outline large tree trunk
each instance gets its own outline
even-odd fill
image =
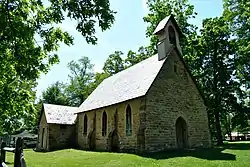
[[[232,141],[232,135],[231,132],[232,134],[231,126],[231,122],[230,118],[231,120],[230,115],[228,118],[227,116],[226,123],[226,130],[230,141]]]
[[[223,145],[223,141],[221,127],[219,113],[220,112],[216,110],[215,113],[215,120],[216,124],[217,138],[217,145],[219,146]]]

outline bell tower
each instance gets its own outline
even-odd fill
[[[161,21],[160,22],[157,26],[153,34],[158,36],[159,42],[157,45],[158,51],[158,59],[161,60],[165,58],[166,58],[167,54],[174,48],[178,49],[178,50],[182,55],[182,51],[180,45],[180,37],[182,34],[178,25],[176,21],[173,16],[174,15],[169,15],[171,16],[168,16]]]

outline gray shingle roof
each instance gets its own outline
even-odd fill
[[[175,19],[173,15],[171,15],[164,18],[164,19],[160,21],[160,22],[157,26],[153,33],[154,34],[156,35],[157,34],[163,30],[164,30],[165,27],[170,20],[171,20],[173,24],[174,24],[176,29],[179,33],[180,36],[184,36],[183,35],[178,25],[178,24]]]
[[[78,113],[91,110],[108,106],[122,102],[132,99],[140,97],[145,95],[156,77],[166,59],[159,61],[158,58],[158,54],[157,54],[131,67],[112,76],[104,80],[80,106],[76,113]]]
[[[162,20],[160,22],[157,26],[153,33],[154,34],[155,34],[164,29],[166,25],[170,19],[171,16],[168,16],[166,17]]]
[[[47,122],[47,123],[56,124],[63,124],[70,125],[75,124],[75,122],[77,115],[73,113],[75,113],[76,109],[78,109],[78,107],[72,107],[59,105],[49,104],[43,104],[45,115]]]

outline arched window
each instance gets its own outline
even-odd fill
[[[126,135],[128,136],[132,135],[132,121],[131,108],[129,104],[126,109]]]
[[[105,111],[104,110],[102,117],[102,136],[106,136],[107,132],[107,115]]]
[[[169,39],[170,43],[176,46],[176,37],[174,28],[171,26],[169,26],[168,29]]]
[[[84,117],[84,121],[83,134],[86,135],[87,133],[87,127],[88,119],[86,113]]]

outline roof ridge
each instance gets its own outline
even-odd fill
[[[114,74],[111,76],[103,80],[103,81],[110,78],[122,73],[127,72],[125,71],[130,69],[131,71],[132,68],[136,68],[135,67],[140,65],[146,62],[146,60],[147,60],[154,57],[154,56],[158,56],[158,54],[155,54],[151,56],[133,65],[123,70],[118,72],[119,73]]]
[[[65,107],[78,108],[80,107],[69,106],[56,104],[43,103],[43,105],[49,105],[54,106]]]
[[[118,73],[113,75],[106,79],[101,82],[98,86],[87,98],[80,106],[78,110],[74,113],[78,113],[108,106],[116,104],[125,101],[144,96],[147,92],[162,66],[167,58],[160,60],[158,58],[158,54],[155,54],[140,62]]]

